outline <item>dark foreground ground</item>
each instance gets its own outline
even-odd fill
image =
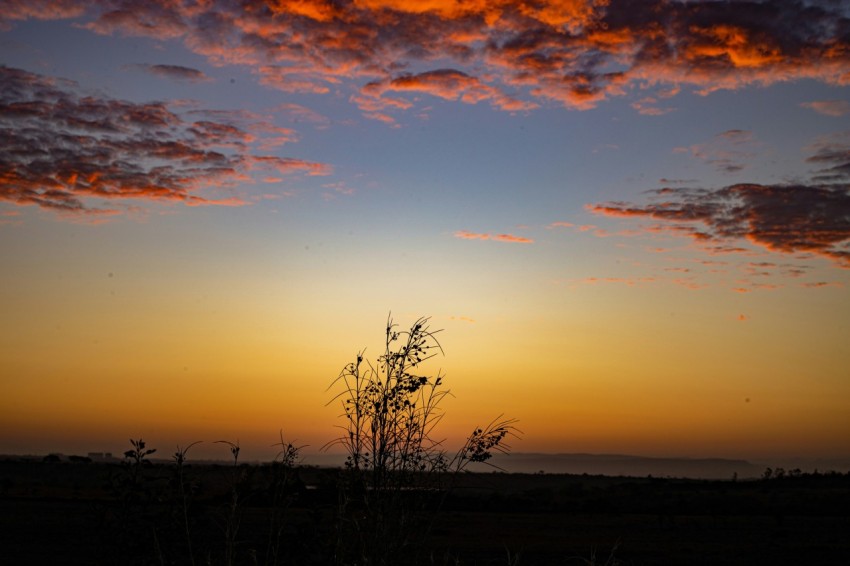
[[[754,481],[713,481],[569,475],[493,474],[463,474],[434,517],[429,535],[412,548],[404,563],[482,565],[567,565],[571,564],[686,565],[850,565],[850,474],[813,474]],[[273,483],[275,470],[268,466],[191,465],[184,468],[182,493],[175,464],[149,465],[135,478],[127,467],[119,464],[0,460],[0,564],[192,564],[252,564],[290,564],[333,564],[339,533],[338,470],[297,468],[286,485]]]

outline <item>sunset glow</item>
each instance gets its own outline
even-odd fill
[[[446,354],[429,362],[450,388],[440,432],[448,447],[501,413],[518,420],[523,434],[514,451],[740,458],[850,458],[850,10],[840,2],[750,2],[585,0],[551,1],[363,0],[80,2],[6,2],[0,13],[0,309],[0,454],[121,452],[132,436],[168,452],[199,439],[198,456],[226,457],[217,439],[239,440],[248,459],[270,459],[281,431],[313,454],[337,435],[339,409],[327,387],[359,350],[377,356],[389,312],[401,327],[428,315]]]

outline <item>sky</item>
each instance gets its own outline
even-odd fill
[[[426,315],[446,354],[427,362],[451,391],[437,435],[451,449],[470,431],[500,415],[518,419],[520,452],[613,453],[671,457],[850,458],[850,8],[842,1],[485,0],[91,1],[3,0],[0,22],[0,453],[122,451],[140,437],[164,456],[199,439],[192,455],[226,458],[229,451],[215,440],[239,441],[247,459],[273,458],[280,435],[314,453],[339,434],[340,412],[331,383],[360,350],[371,359],[380,354],[387,317],[403,328]]]

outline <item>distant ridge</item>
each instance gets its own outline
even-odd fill
[[[762,477],[765,465],[757,465],[741,459],[707,458],[665,458],[615,454],[561,453],[531,453],[513,452],[508,455],[495,454],[489,462],[509,473],[520,473],[579,474],[642,477],[646,476],[703,479],[731,479],[735,477],[742,479]],[[341,454],[305,454],[304,463],[321,466],[341,466],[345,459]],[[484,464],[472,464],[469,469],[478,472],[488,472],[495,469]]]
[[[745,460],[716,458],[667,458],[612,454],[566,453],[553,454],[538,453],[512,453],[508,455],[495,455],[492,460],[493,464],[510,472],[523,473],[558,473],[644,477],[650,475],[657,477],[675,477],[705,479],[730,479],[734,476],[742,479],[760,477],[764,469]]]

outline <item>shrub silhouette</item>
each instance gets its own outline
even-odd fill
[[[449,457],[433,433],[442,416],[440,404],[449,391],[444,385],[444,376],[440,373],[434,376],[423,374],[421,365],[443,351],[436,336],[441,330],[431,330],[428,318],[418,318],[407,331],[399,331],[389,316],[385,331],[385,349],[373,364],[360,351],[354,361],[346,365],[331,386],[343,389],[330,402],[340,401],[343,408],[343,434],[329,445],[341,445],[346,451],[345,473],[341,488],[337,559],[338,563],[387,564],[411,563],[410,547],[422,542],[451,477],[465,469],[470,462],[487,462],[495,451],[508,453],[507,436],[517,436],[515,420],[498,417],[482,428],[476,428],[453,457]]]

